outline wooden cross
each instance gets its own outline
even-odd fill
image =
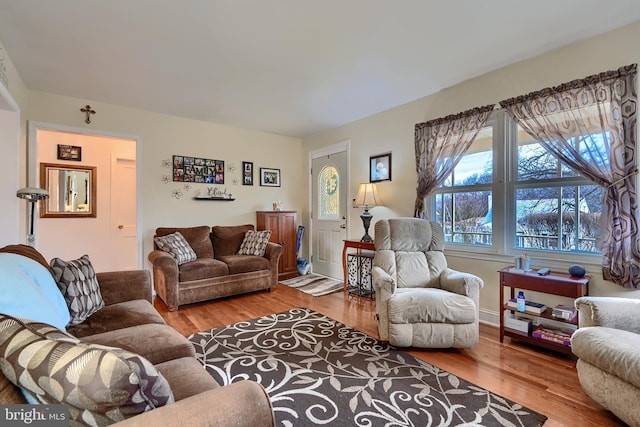
[[[90,105],[86,105],[85,107],[80,109],[81,112],[85,113],[85,123],[89,124],[91,123],[90,116],[92,114],[96,114],[96,111],[92,110],[94,109],[91,109]]]

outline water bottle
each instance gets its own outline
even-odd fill
[[[516,307],[517,311],[521,312],[525,312],[526,309],[525,298],[524,294],[521,290],[518,294],[516,303],[517,301]]]

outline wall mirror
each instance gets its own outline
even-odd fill
[[[96,167],[86,166],[71,166],[62,164],[40,163],[40,186],[49,191],[49,198],[42,201],[42,206],[40,210],[40,217],[46,218],[91,217],[96,217],[97,200],[96,193]]]

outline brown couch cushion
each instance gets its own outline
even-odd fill
[[[156,237],[168,235],[176,232],[180,232],[196,254],[198,258],[212,258],[214,253],[210,237],[210,228],[207,226],[198,226],[194,227],[174,228],[163,227],[157,228],[155,234]]]
[[[91,316],[84,322],[78,325],[67,328],[67,332],[78,338],[133,326],[148,324],[165,324],[164,320],[148,301],[144,300],[132,300],[106,306]]]
[[[224,262],[228,267],[230,274],[244,273],[270,269],[270,260],[264,257],[249,255],[231,255],[220,257],[220,261]]]
[[[168,325],[149,324],[131,327],[89,336],[82,338],[82,342],[97,344],[108,346],[117,347],[137,354],[145,358],[155,365],[170,360],[186,357],[195,357],[195,350],[192,344],[183,336],[174,329]]]
[[[179,282],[187,282],[197,280],[205,279],[227,275],[229,274],[229,268],[225,263],[219,260],[211,258],[200,258],[195,261],[183,264],[179,268]]]
[[[237,254],[244,239],[245,234],[247,231],[254,230],[254,226],[250,223],[245,225],[235,226],[212,226],[212,238],[214,251],[216,258],[224,256]]]
[[[197,360],[195,357],[186,357],[172,360],[155,365],[158,370],[165,378],[169,384],[173,393],[175,400],[178,401],[212,389],[218,388],[219,385]]]

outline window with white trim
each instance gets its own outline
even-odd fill
[[[596,240],[600,232],[600,221],[604,188],[585,178],[558,160],[518,126],[503,110],[496,110],[452,173],[431,198],[431,218],[441,223],[445,232],[445,240],[449,249],[469,250],[500,253],[529,252],[561,253],[579,255],[600,255]],[[606,148],[603,141],[601,161],[606,162]],[[576,137],[575,142],[577,151],[581,149],[581,137]]]

